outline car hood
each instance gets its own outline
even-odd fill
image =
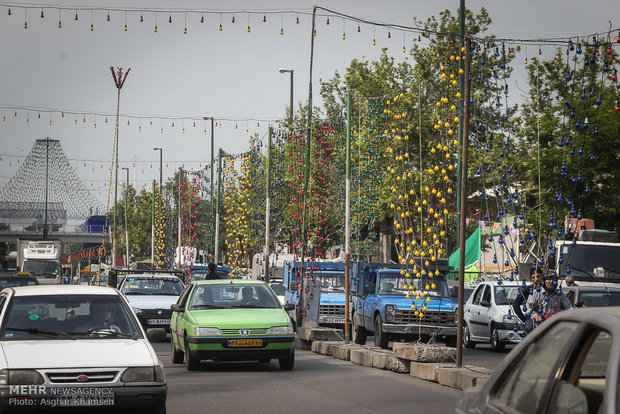
[[[320,301],[321,304],[344,304],[345,302],[345,293],[337,292],[321,292]]]
[[[191,315],[198,325],[204,327],[214,327],[227,329],[242,328],[262,327],[281,326],[290,324],[290,318],[281,308],[271,309],[251,309],[241,308],[239,309],[218,309],[196,310],[191,311]]]
[[[179,296],[167,295],[155,295],[151,296],[149,295],[145,296],[141,295],[126,295],[127,300],[132,308],[145,309],[170,309],[170,305],[177,303]]]
[[[143,339],[134,340],[130,339],[96,339],[70,340],[13,341],[5,341],[0,344],[0,348],[8,364],[8,368],[59,368],[92,367],[153,366],[157,359],[148,343]]]
[[[431,297],[431,301],[427,302],[423,299],[417,300],[413,300],[418,308],[426,305],[428,310],[437,311],[444,311],[448,312],[456,310],[456,303],[449,299],[445,298],[441,298]],[[413,296],[408,299],[403,296],[387,296],[382,298],[382,301],[386,304],[393,304],[399,309],[411,309]]]

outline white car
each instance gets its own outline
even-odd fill
[[[0,294],[0,412],[4,413],[14,408],[94,407],[141,412],[165,413],[166,407],[167,388],[164,369],[127,301],[117,290],[104,287],[72,285],[41,285],[3,289]]]
[[[512,306],[518,295],[520,286],[519,282],[499,281],[486,281],[479,284],[470,296],[464,306],[463,343],[466,348],[473,348],[478,343],[490,343],[492,351],[501,352],[507,343],[520,343],[525,336],[522,323],[514,313]]]
[[[170,306],[176,303],[185,286],[182,280],[176,275],[166,274],[141,273],[135,274],[131,273],[126,276],[119,287],[120,292],[125,296],[133,309],[145,330],[153,328],[162,328],[170,333],[170,322],[172,313]]]

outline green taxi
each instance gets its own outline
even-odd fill
[[[294,365],[294,330],[286,310],[295,305],[283,306],[268,285],[262,281],[233,279],[195,281],[188,285],[179,298],[178,302],[172,305],[171,332],[171,354],[173,363],[183,363],[184,355],[187,370],[199,370],[200,360],[229,361],[257,360],[263,362],[268,362],[272,359],[278,359],[281,370],[291,370]]]

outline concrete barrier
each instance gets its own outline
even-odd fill
[[[297,330],[297,336],[301,339],[307,341],[340,341],[344,340],[344,334],[342,329],[326,328],[310,328],[299,327]]]
[[[486,382],[491,371],[484,368],[467,366],[460,368],[446,368],[442,367],[438,368],[438,383],[447,386],[461,390],[464,390],[471,387],[476,387],[479,378],[483,378]]]
[[[419,379],[425,380],[427,381],[438,382],[438,376],[439,368],[452,368],[456,366],[454,363],[423,363],[419,362],[411,361],[410,366],[410,375]]]
[[[343,360],[350,360],[350,353],[352,349],[356,349],[358,348],[351,345],[343,344],[333,344],[329,346],[330,352],[333,357]]]
[[[417,362],[433,363],[448,362],[452,362],[456,360],[456,349],[450,347],[431,345],[407,343],[393,343],[393,349],[394,355],[399,358]]]

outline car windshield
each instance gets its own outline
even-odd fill
[[[620,292],[614,291],[607,292],[599,291],[582,291],[579,296],[578,302],[583,302],[585,307],[615,306],[620,306]]]
[[[379,294],[395,295],[399,295],[403,296],[410,292],[417,291],[421,291],[428,292],[428,296],[450,298],[450,293],[444,278],[437,277],[429,278],[407,278],[399,273],[382,273],[380,276],[380,285]]]
[[[284,295],[285,293],[285,288],[282,283],[271,283],[270,286],[276,295]]]
[[[266,284],[228,284],[205,284],[197,285],[192,294],[189,304],[189,310],[206,309],[245,308],[281,308],[280,302]]]
[[[496,305],[509,305],[513,303],[517,297],[518,291],[519,290],[517,286],[494,286],[495,296],[495,301]]]
[[[24,277],[18,277],[11,278],[0,278],[0,290],[9,287],[27,286],[38,285],[39,283],[36,278]]]
[[[130,295],[162,295],[179,296],[185,287],[181,280],[177,278],[138,277],[127,276],[123,284],[121,291],[123,294]]]
[[[117,295],[48,295],[40,296],[14,297],[5,314],[0,335],[0,340],[29,340],[62,339],[136,338],[142,337],[140,331],[136,324],[132,312]]]
[[[23,271],[28,272],[32,274],[58,274],[58,266],[59,266],[58,262],[52,261],[38,261],[26,260],[23,264]]]
[[[316,272],[315,270],[313,276],[317,284],[320,288],[322,292],[344,292],[345,290],[344,281],[345,283],[344,273],[336,272]]]
[[[570,267],[573,276],[591,278],[595,276],[595,270],[598,269],[602,270],[605,278],[620,278],[620,247],[617,245],[592,245],[586,243],[579,244],[574,247],[570,244],[565,244],[561,246],[561,254],[564,261],[560,266],[560,274],[566,274],[566,268]]]

